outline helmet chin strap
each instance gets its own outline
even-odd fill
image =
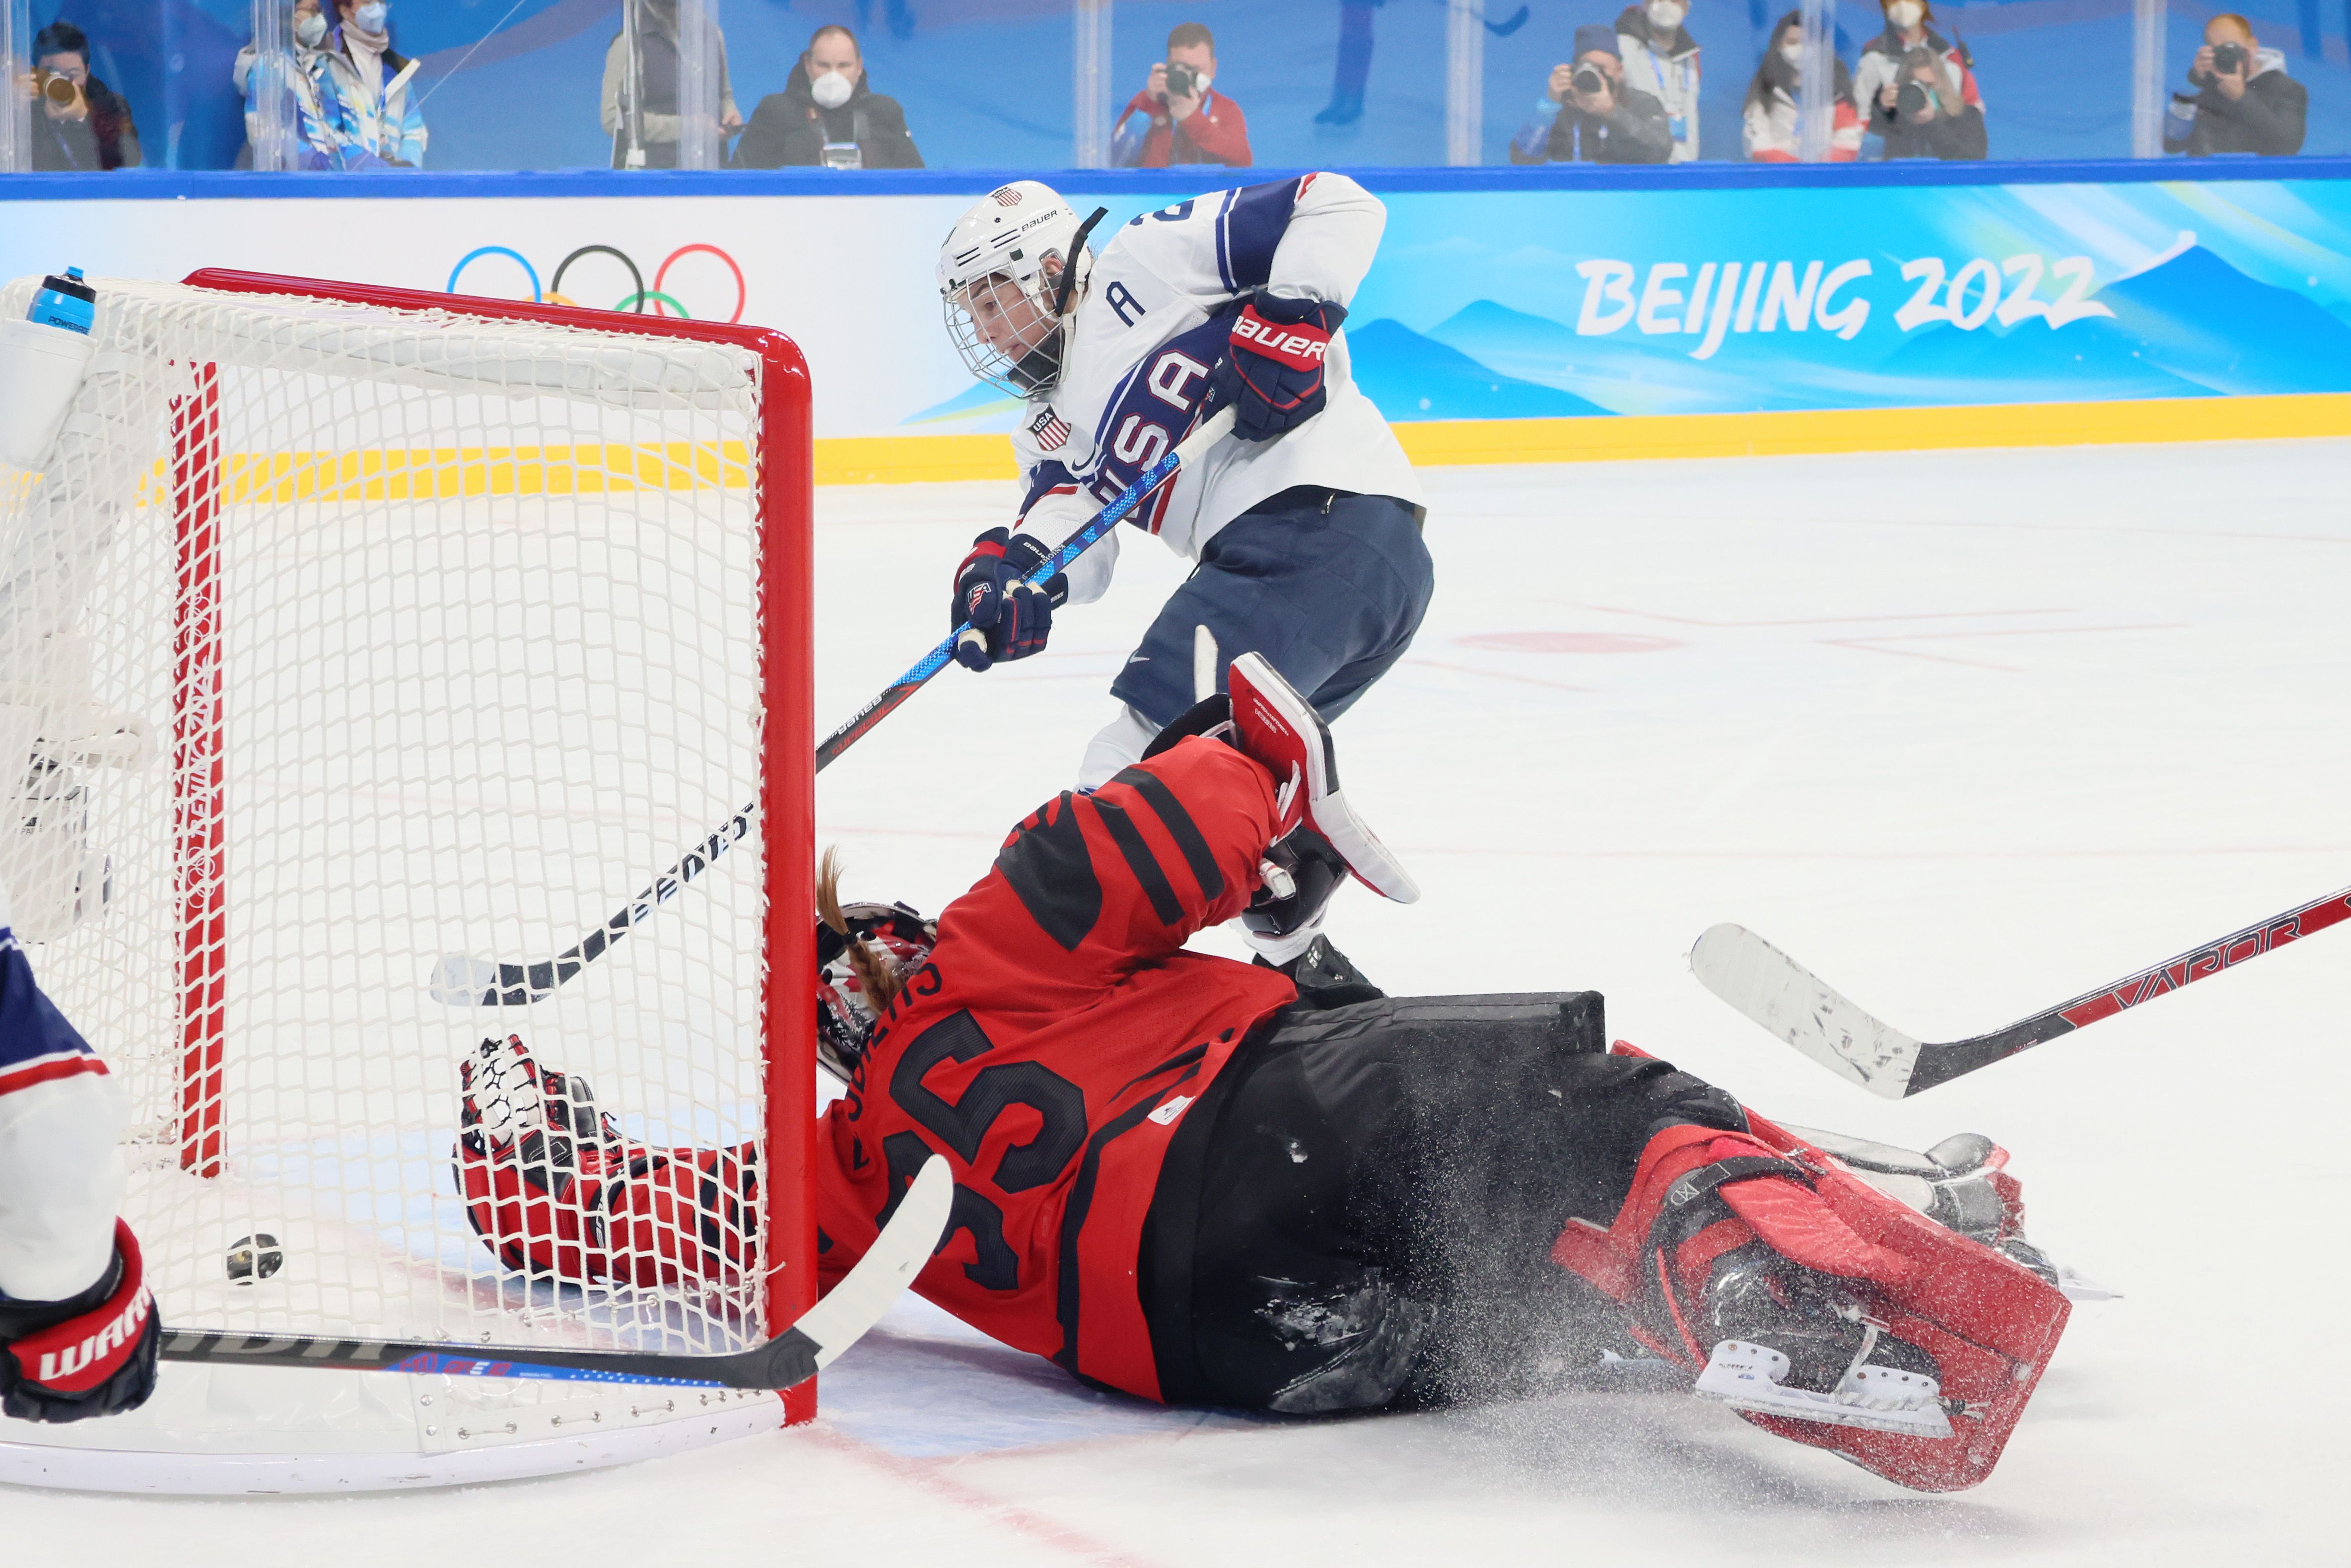
[[[1094,228],[1107,214],[1107,208],[1098,207],[1080,226],[1071,243],[1062,275],[1056,291],[1053,303],[1053,316],[1057,323],[1065,317],[1073,287],[1077,280],[1079,258],[1083,255],[1086,240]]]

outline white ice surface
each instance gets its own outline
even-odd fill
[[[1716,920],[1751,925],[1890,1021],[1928,1040],[1978,1032],[2351,881],[2351,442],[2314,442],[1430,471],[1438,596],[1412,655],[1337,727],[1349,794],[1426,889],[1409,910],[1349,892],[1333,918],[1349,954],[1395,991],[1593,987],[1607,993],[1612,1030],[1723,1084],[1771,1115],[1920,1146],[1959,1129],[1988,1132],[2013,1149],[2037,1241],[2129,1296],[2081,1308],[1997,1475],[1970,1494],[1917,1497],[1676,1393],[1598,1391],[1485,1411],[1281,1427],[1100,1396],[914,1302],[826,1376],[819,1426],[593,1476],[428,1495],[194,1503],[0,1491],[0,1546],[14,1562],[349,1564],[493,1562],[1331,1563],[2335,1563],[2347,1560],[2335,1502],[2351,1450],[2330,1370],[2346,1294],[2345,1023],[2333,994],[2351,967],[2351,932],[2334,932],[1917,1099],[1889,1105],[1807,1063],[1698,988],[1682,954]],[[1108,601],[1066,617],[1047,655],[979,677],[952,668],[822,777],[820,822],[849,855],[851,893],[936,906],[981,873],[1006,826],[1066,778],[1109,707],[1102,690],[1179,566],[1138,539]],[[820,497],[819,727],[847,715],[939,633],[952,562],[1009,505],[1006,486],[841,489]]]

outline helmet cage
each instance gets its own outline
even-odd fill
[[[942,291],[942,307],[948,336],[974,378],[1015,396],[1026,398],[1050,391],[1059,379],[1067,321],[1053,313],[1053,298],[1060,282],[1040,265],[1025,279],[993,272]],[[999,348],[982,331],[972,309],[971,296],[982,291],[1010,329],[1017,348]]]

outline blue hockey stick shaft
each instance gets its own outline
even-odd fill
[[[525,1007],[544,998],[608,951],[612,944],[643,923],[731,848],[749,836],[758,806],[754,800],[664,873],[605,923],[562,954],[533,963],[499,962],[455,953],[442,959],[428,985],[434,998],[451,1006]],[[1228,407],[1212,413],[1178,445],[1155,462],[1025,579],[1039,586],[1065,569],[1188,464],[1229,432],[1234,415]],[[950,663],[958,640],[975,630],[965,622],[816,748],[815,766],[819,772]]]
[[[1228,407],[1209,416],[1176,446],[1155,462],[1023,580],[1040,586],[1059,573],[1132,513],[1159,487],[1231,430],[1233,413]],[[968,622],[961,624],[817,747],[815,767],[819,772],[950,663],[959,640],[975,630]]]

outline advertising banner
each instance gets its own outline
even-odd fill
[[[2162,432],[2189,434],[2217,400],[2351,393],[2351,182],[2234,180],[2164,183],[1763,188],[1402,191],[1389,194],[1387,235],[1347,323],[1358,381],[1399,425],[1541,422],[1553,449],[1563,427],[1595,451],[1625,449],[1603,422],[1854,414],[2117,403],[2157,409]],[[1011,428],[1016,405],[970,380],[947,343],[932,275],[937,245],[972,194],[343,199],[13,202],[0,234],[0,275],[80,266],[92,274],[170,277],[214,266],[772,324],[798,339],[814,368],[820,438],[955,437],[1000,467],[1000,444],[969,443]],[[1165,197],[1104,194],[1106,236]],[[1079,184],[1069,194],[1082,212],[1098,203]]]

